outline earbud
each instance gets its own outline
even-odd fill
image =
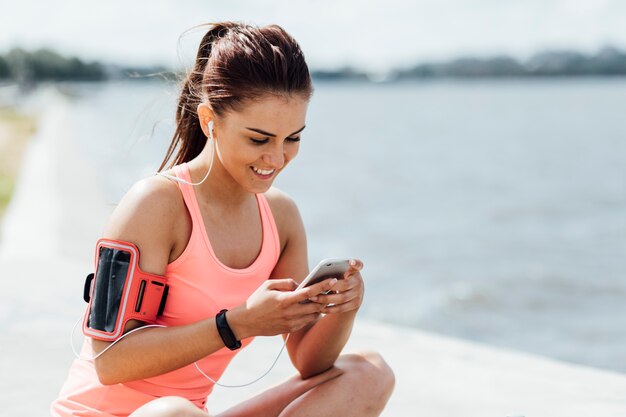
[[[212,132],[214,123],[213,120],[210,120],[208,124],[208,128],[210,136],[212,137]]]

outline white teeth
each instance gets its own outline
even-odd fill
[[[275,170],[274,169],[270,170],[265,170],[257,169],[256,167],[252,167],[254,171],[262,175],[268,175],[272,174]]]

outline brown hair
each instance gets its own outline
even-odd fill
[[[287,97],[296,95],[308,101],[313,93],[313,86],[304,55],[296,41],[283,29],[277,25],[258,27],[231,21],[212,23],[210,29],[201,40],[193,68],[185,77],[176,112],[176,128],[169,148],[158,171],[162,170],[175,152],[174,158],[169,167],[191,160],[201,152],[206,142],[206,137],[202,131],[197,113],[197,105],[203,102],[208,103],[215,114],[219,117],[230,111],[239,111],[246,102],[255,100],[267,94],[283,95]]]

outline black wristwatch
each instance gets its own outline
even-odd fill
[[[237,340],[227,322],[225,313],[227,312],[227,309],[222,309],[216,316],[216,321],[217,329],[223,341],[225,346],[231,350],[235,350],[241,348],[241,341]]]

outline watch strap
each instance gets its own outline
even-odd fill
[[[236,338],[226,319],[226,315],[227,309],[222,309],[216,316],[216,324],[218,332],[225,346],[231,350],[235,350],[241,348],[241,342],[238,340]]]

